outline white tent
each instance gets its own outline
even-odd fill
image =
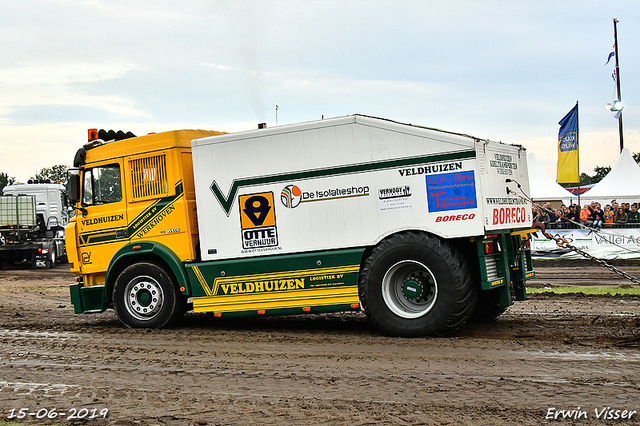
[[[537,159],[533,153],[528,153],[528,171],[530,190],[530,196],[535,202],[552,201],[561,201],[568,206],[572,200],[576,202],[578,197],[572,194],[561,186],[546,173],[538,163]]]
[[[624,148],[615,164],[607,175],[590,190],[581,195],[581,201],[589,202],[594,201],[600,202],[603,206],[610,203],[614,198],[618,202],[640,202],[640,167],[635,161],[630,151],[626,148]]]

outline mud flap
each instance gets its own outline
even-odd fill
[[[70,290],[71,302],[74,306],[74,313],[92,313],[101,312],[106,309],[107,299],[105,296],[105,285],[98,285],[85,287],[80,283],[70,284]]]

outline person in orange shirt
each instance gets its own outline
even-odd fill
[[[588,204],[585,204],[583,208],[580,212],[580,218],[581,222],[587,226],[590,226],[593,222],[591,219],[591,211]]]
[[[606,205],[604,211],[604,222],[605,226],[609,226],[613,225],[614,221],[615,214],[612,210],[610,205]]]

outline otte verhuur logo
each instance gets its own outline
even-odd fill
[[[239,198],[240,214],[242,233],[242,248],[245,250],[251,250],[278,246],[278,240],[274,201],[274,196],[272,192],[240,195]]]

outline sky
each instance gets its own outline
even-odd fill
[[[258,122],[273,126],[359,113],[472,135],[478,138],[523,145],[551,177],[556,177],[558,122],[579,101],[580,171],[593,175],[593,167],[614,165],[619,153],[618,122],[604,106],[616,97],[613,73],[615,61],[605,64],[613,45],[613,17],[618,19],[618,39],[625,147],[640,153],[640,8],[636,0],[601,1],[579,0],[522,2],[510,0],[463,1],[301,0],[109,0],[4,0],[0,22],[0,126],[0,171],[23,182],[45,167],[61,164],[71,165],[75,151],[86,142],[89,127],[131,131],[136,135],[187,128],[233,132],[257,128]]]

